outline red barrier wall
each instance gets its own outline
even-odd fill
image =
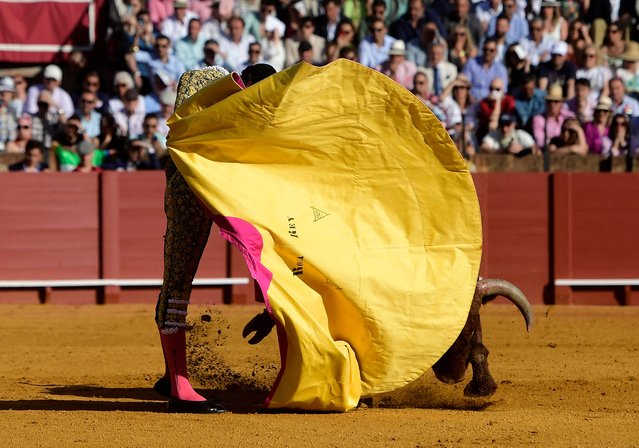
[[[639,233],[635,228],[639,220],[639,174],[486,173],[473,175],[481,207],[484,237],[484,251],[481,270],[481,276],[506,278],[519,286],[533,303],[579,303],[600,304],[631,303],[631,293],[638,288],[626,286],[598,287],[555,287],[555,279],[600,279],[639,278]],[[160,172],[117,173],[108,172],[99,174],[43,174],[5,173],[0,176],[0,229],[3,240],[0,250],[0,280],[37,279],[162,278],[162,250],[165,221],[163,210],[164,175]],[[248,272],[238,252],[221,239],[214,227],[197,277],[249,277]],[[116,299],[120,302],[154,302],[160,288],[109,288],[105,292],[105,300]],[[98,297],[93,288],[82,290],[53,290],[49,296],[52,302],[66,301],[94,303]],[[28,302],[40,299],[36,290],[25,291],[0,289],[0,300]],[[203,288],[194,290],[194,301],[205,303],[221,302],[221,289]],[[252,286],[233,286],[233,303],[252,303]]]

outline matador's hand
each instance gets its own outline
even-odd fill
[[[248,343],[253,345],[262,341],[271,331],[275,324],[275,323],[271,318],[266,309],[261,313],[256,315],[246,324],[242,332],[242,335],[245,339],[250,333],[255,332],[255,334],[252,338],[248,340]]]

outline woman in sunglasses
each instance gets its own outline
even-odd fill
[[[5,149],[6,153],[25,153],[26,144],[32,137],[32,120],[30,116],[24,115],[18,119],[16,138],[14,140],[7,142]]]

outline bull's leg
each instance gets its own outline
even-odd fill
[[[165,196],[165,211],[167,219],[167,226],[164,245],[164,278],[156,309],[156,322],[159,328],[166,369],[164,381],[168,378],[171,387],[169,411],[180,412],[224,412],[224,407],[208,401],[194,390],[189,382],[186,361],[186,338],[185,333],[187,312],[192,286],[192,282],[211,230],[212,219],[199,203],[180,174],[169,161],[167,169],[167,184]]]
[[[495,393],[497,385],[489,371],[487,359],[489,352],[482,341],[482,331],[479,317],[476,321],[476,328],[473,337],[471,351],[469,357],[469,361],[472,367],[473,373],[473,378],[467,385],[464,390],[465,396],[482,397],[489,396]]]

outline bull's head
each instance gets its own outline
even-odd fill
[[[514,285],[503,280],[493,279],[482,279],[477,282],[476,288],[468,317],[465,325],[457,339],[448,350],[432,367],[437,378],[441,381],[447,383],[457,383],[463,380],[466,371],[469,363],[473,366],[473,378],[463,392],[468,396],[489,396],[495,392],[497,386],[489,372],[487,359],[488,349],[482,344],[482,334],[480,318],[480,306],[499,295],[504,296],[517,306],[525,319],[527,330],[531,331],[533,320],[532,309],[524,294]]]

